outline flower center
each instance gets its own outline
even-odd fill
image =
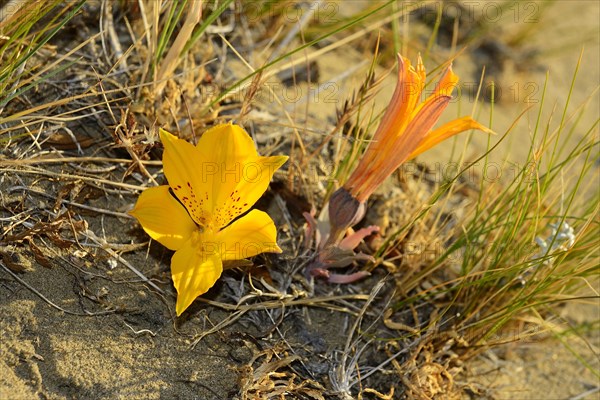
[[[192,234],[191,239],[193,248],[196,250],[197,255],[201,258],[208,258],[220,253],[219,243],[217,240],[212,227],[198,227]]]

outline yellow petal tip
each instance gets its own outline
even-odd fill
[[[173,141],[178,139],[179,138],[168,131],[162,128],[160,128],[159,131],[159,135],[161,142],[163,145],[167,142],[173,142]]]

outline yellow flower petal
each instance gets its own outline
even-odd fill
[[[243,212],[237,207],[233,208],[228,200],[240,198],[239,204],[248,204],[244,211],[251,207],[257,199],[253,201],[246,200],[243,192],[236,191],[237,186],[244,178],[246,163],[258,157],[253,140],[241,126],[228,123],[215,126],[204,133],[196,146],[203,163],[206,167],[206,171],[212,171],[203,178],[214,197],[211,203],[211,212],[215,226],[219,228],[224,226]]]
[[[434,130],[428,133],[424,140],[419,145],[411,154],[408,159],[412,159],[418,155],[428,150],[443,141],[457,134],[467,130],[474,129],[493,134],[493,131],[477,122],[470,117],[463,117],[450,122],[449,122]]]
[[[212,165],[204,164],[197,149],[192,144],[173,135],[166,131],[161,129],[160,136],[164,147],[163,160],[164,173],[174,193],[185,207],[194,221],[201,226],[205,226],[211,221],[214,196],[212,185],[207,185],[207,175],[211,177]]]
[[[223,244],[221,246],[222,251],[221,256],[223,260],[238,260],[251,257],[264,252],[270,252],[281,253],[281,249],[277,246],[276,239],[277,231],[273,221],[267,213],[257,210],[252,210],[246,215],[235,221],[223,230],[216,234],[216,240]]]
[[[218,228],[224,227],[234,219],[248,210],[262,195],[267,189],[274,172],[287,160],[288,156],[266,157],[258,156],[253,140],[243,128],[229,123],[215,126],[204,133],[197,146],[203,160],[215,166],[212,184],[214,196],[212,213],[214,226]]]
[[[180,249],[192,234],[198,228],[185,209],[169,192],[169,186],[159,186],[144,190],[140,195],[134,208],[130,213],[138,220],[149,236],[156,240],[169,249],[174,250]]]
[[[163,158],[164,172],[174,192],[197,223],[203,226],[210,226],[216,229],[224,227],[237,217],[248,210],[266,190],[274,172],[287,160],[287,156],[264,157],[258,156],[251,137],[239,126],[230,124],[222,124],[208,130],[201,138],[196,147],[187,142],[161,130],[161,139],[165,147]]]
[[[218,163],[226,161],[232,163],[241,161],[258,156],[254,143],[251,137],[241,126],[230,123],[216,125],[204,132],[201,137],[196,146],[204,160],[211,161]]]
[[[219,255],[218,244],[214,239],[214,235],[196,234],[191,237],[179,250],[175,252],[171,261],[171,269],[173,282],[178,294],[176,306],[176,312],[177,316],[181,315],[197,297],[207,292],[215,283],[222,273],[222,262]]]
[[[214,221],[215,227],[222,228],[226,226],[234,219],[248,210],[266,191],[274,173],[277,169],[287,161],[288,156],[259,157],[247,160],[241,165],[240,179],[236,186],[230,189],[227,187],[230,191],[222,191],[218,192],[214,214]]]

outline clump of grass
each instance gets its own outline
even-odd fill
[[[23,81],[24,77],[34,75],[37,71],[45,69],[39,65],[27,65],[29,61],[66,25],[81,8],[85,2],[69,3],[64,7],[60,1],[41,2],[24,0],[8,2],[0,11],[0,62],[2,66],[0,70],[0,111],[4,108],[8,102],[17,97],[22,95],[32,87],[31,80]]]
[[[84,6],[85,1],[71,2],[65,5],[58,1],[43,2],[23,0],[7,2],[0,11],[0,136],[8,132],[16,132],[23,128],[39,123],[40,118],[32,115],[37,112],[65,103],[65,100],[52,102],[27,109],[7,108],[14,99],[21,99],[34,89],[73,64],[68,61],[68,55],[60,57],[55,61],[47,64],[40,61],[45,58],[42,53],[51,54],[51,50],[47,45],[80,10]],[[2,142],[10,140],[4,137],[0,137]],[[38,122],[28,122],[32,118]],[[18,122],[19,128],[13,127]]]

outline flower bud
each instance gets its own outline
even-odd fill
[[[331,229],[330,236],[328,242],[331,243],[338,243],[343,237],[347,229],[358,223],[365,215],[366,208],[364,203],[359,202],[349,191],[342,187],[334,192],[329,201],[329,218]]]

